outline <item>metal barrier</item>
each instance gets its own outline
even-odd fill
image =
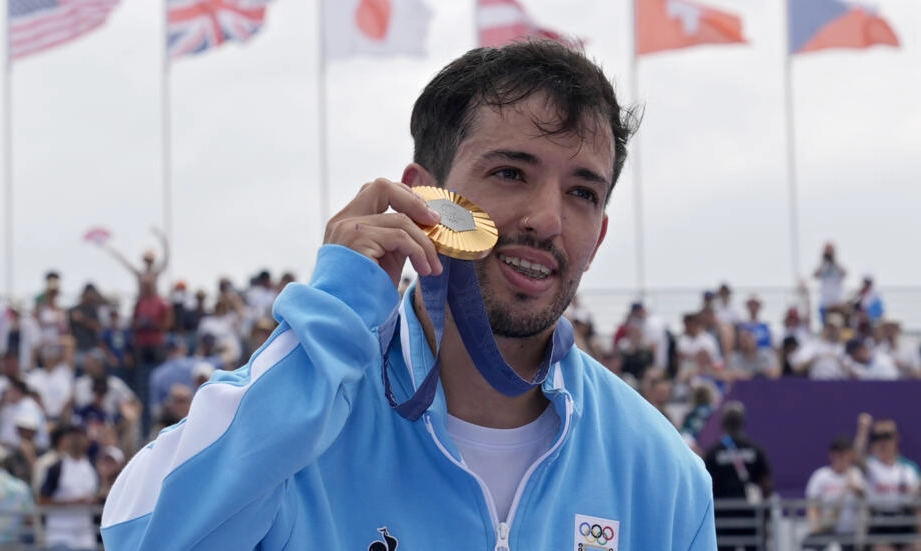
[[[866,501],[858,501],[853,504],[858,513],[857,530],[852,534],[836,534],[832,533],[810,534],[810,524],[805,513],[810,502],[804,499],[780,499],[775,496],[754,506],[743,499],[720,499],[715,502],[715,513],[717,517],[718,544],[720,549],[738,549],[758,551],[826,551],[851,549],[867,551],[880,544],[915,545],[921,550],[921,517],[918,512],[911,512],[895,515],[879,516],[870,514],[870,509]],[[899,534],[878,534],[876,528],[896,529]],[[921,497],[907,506],[921,512]],[[726,513],[740,516],[725,517]]]
[[[806,517],[807,499],[780,499],[775,496],[754,506],[743,499],[720,499],[715,501],[714,509],[717,516],[718,546],[722,549],[738,549],[757,551],[800,551],[806,549],[829,551],[846,546],[867,550],[874,544],[913,544],[921,546],[921,535],[918,530],[921,519],[916,513],[878,518],[871,515],[865,501],[854,504],[862,511],[857,532],[851,535],[823,534],[809,538],[809,548],[803,545],[809,535],[809,523]],[[97,527],[102,508],[98,506],[88,507],[41,506],[30,513],[15,513],[0,511],[0,551],[39,551],[51,549],[46,542],[42,520],[49,512],[84,512],[92,516]],[[880,526],[914,528],[916,533],[904,535],[873,535],[873,528]],[[910,505],[921,512],[921,498]],[[95,549],[103,551],[100,543]],[[10,527],[12,531],[2,531]]]

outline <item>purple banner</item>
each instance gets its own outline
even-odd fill
[[[828,463],[828,446],[833,437],[844,435],[853,437],[856,432],[858,414],[865,412],[876,418],[894,418],[899,426],[902,455],[921,464],[921,381],[815,381],[792,379],[743,381],[735,384],[726,400],[740,400],[746,407],[746,434],[766,451],[772,469],[775,489],[784,498],[803,498],[807,479],[815,469]],[[720,422],[721,412],[717,411],[711,417],[699,437],[700,446],[705,449],[717,442],[721,434]]]

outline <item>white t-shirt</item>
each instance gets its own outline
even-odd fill
[[[919,489],[919,474],[912,465],[900,460],[896,461],[893,465],[889,465],[872,456],[867,458],[868,504],[875,509],[890,512],[898,511],[905,503],[909,502],[916,496]]]
[[[46,538],[49,545],[62,544],[78,549],[88,549],[96,547],[96,531],[91,513],[86,510],[86,506],[81,506],[72,511],[63,511],[49,512],[46,516]],[[93,466],[87,457],[75,459],[66,454],[62,459],[61,473],[57,489],[51,497],[55,501],[65,501],[83,498],[95,497],[99,486],[98,477]]]
[[[500,522],[507,519],[515,494],[524,475],[536,460],[551,447],[560,427],[560,420],[552,406],[548,406],[538,419],[521,427],[510,429],[496,429],[479,426],[448,415],[447,430],[457,446],[467,467],[483,480],[493,498]]]
[[[40,395],[44,409],[48,416],[54,419],[61,417],[64,408],[73,396],[74,372],[67,363],[62,363],[50,369],[34,369],[25,378],[27,385]]]
[[[831,342],[824,339],[815,339],[797,349],[791,359],[794,364],[812,362],[809,372],[809,378],[819,380],[842,379],[846,377],[843,369],[844,353],[844,344]]]
[[[860,470],[856,467],[852,467],[844,473],[838,473],[829,466],[824,466],[815,471],[810,477],[807,483],[806,494],[807,499],[819,501],[823,519],[835,520],[835,532],[840,534],[855,533],[858,525],[860,505],[860,499],[854,490],[848,488],[849,477],[852,485],[864,489],[866,488],[866,482]]]

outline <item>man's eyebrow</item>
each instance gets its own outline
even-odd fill
[[[537,156],[523,151],[498,149],[490,151],[481,156],[481,161],[507,160],[523,162],[532,165],[539,165],[540,161]]]
[[[490,151],[481,156],[480,162],[488,162],[498,160],[505,160],[522,162],[534,166],[538,166],[542,163],[537,156],[523,151],[498,149]],[[588,168],[577,168],[573,174],[579,178],[584,180],[601,184],[605,186],[611,185],[610,179]]]

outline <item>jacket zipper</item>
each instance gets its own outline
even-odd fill
[[[509,542],[511,523],[515,516],[523,489],[535,470],[540,465],[561,446],[562,442],[566,439],[570,426],[573,406],[571,397],[565,393],[565,411],[563,428],[560,436],[553,445],[528,468],[518,486],[510,508],[507,521],[499,522],[494,501],[484,481],[464,464],[453,457],[444,446],[436,435],[431,419],[431,414],[426,412],[424,419],[427,429],[440,451],[451,461],[463,470],[471,475],[477,481],[486,500],[491,519],[496,527],[497,542],[494,551],[510,551]]]

